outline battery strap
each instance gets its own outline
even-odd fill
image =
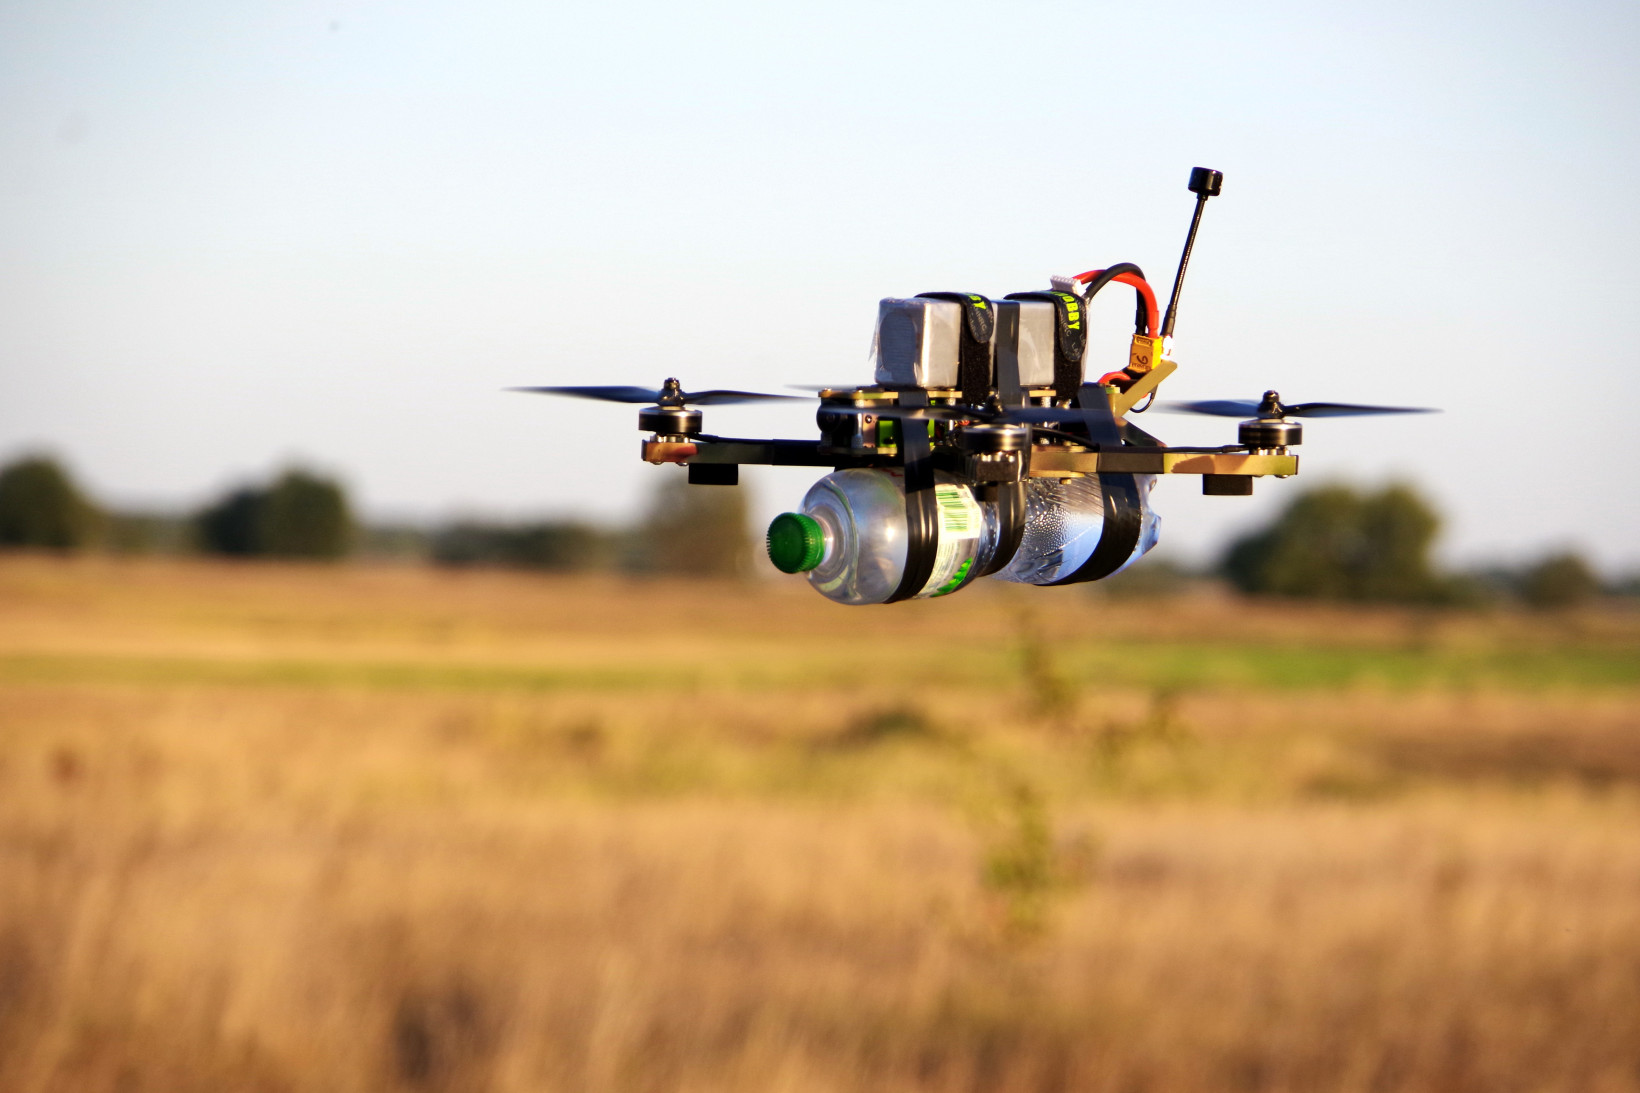
[[[1084,301],[1073,292],[1054,290],[1010,294],[1004,299],[1052,302],[1055,307],[1057,322],[1054,359],[1054,385],[1056,399],[1068,399],[1076,393],[1083,380],[1083,365],[1087,336]]]
[[[884,602],[897,602],[915,597],[930,580],[937,556],[939,532],[938,511],[932,450],[927,420],[901,419],[899,423],[899,440],[904,476],[907,533],[905,566],[901,581],[892,595]],[[898,402],[901,407],[928,406],[927,390],[906,390],[899,393]]]
[[[1089,558],[1071,574],[1051,583],[1057,585],[1088,582],[1108,577],[1126,564],[1137,547],[1142,528],[1143,498],[1134,474],[1099,472],[1104,508],[1104,519],[1100,538]],[[1114,450],[1122,446],[1122,428],[1116,421],[1106,393],[1101,385],[1089,383],[1080,385],[1077,400],[1091,441],[1102,450]]]
[[[992,347],[995,331],[995,310],[989,298],[979,294],[951,292],[920,293],[918,297],[955,302],[962,306],[964,319],[959,347],[959,384],[964,402],[973,405],[983,404],[991,391]]]
[[[1005,301],[996,304],[996,330],[994,360],[994,390],[1001,405],[1005,407],[1024,406],[1025,400],[1020,375],[1018,355],[1018,345],[1020,322],[1020,308],[1018,303]]]

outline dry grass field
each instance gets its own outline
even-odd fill
[[[1255,606],[1213,597],[1147,602],[998,587],[896,608],[834,608],[798,583],[706,586],[426,570],[0,558],[0,1089],[21,1093],[175,1091],[759,1091],[1611,1091],[1640,1089],[1640,617],[1610,609],[1562,618]]]

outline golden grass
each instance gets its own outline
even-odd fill
[[[0,559],[0,1090],[711,1090],[1631,1090],[1640,1084],[1640,621],[1618,612],[1546,619],[1256,606],[1211,598],[1146,605],[1008,588],[890,609],[836,609],[799,586],[641,585],[483,573],[32,559]]]

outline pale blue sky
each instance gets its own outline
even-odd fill
[[[876,298],[952,287],[1001,294],[1044,285],[1048,276],[1129,259],[1166,291],[1191,207],[1184,183],[1194,164],[1225,171],[1225,193],[1209,207],[1181,311],[1174,398],[1247,397],[1275,385],[1288,397],[1440,405],[1444,416],[1311,424],[1300,480],[1261,483],[1253,501],[1199,497],[1192,481],[1163,482],[1164,544],[1196,558],[1267,514],[1309,480],[1413,477],[1447,512],[1449,559],[1523,558],[1554,545],[1580,545],[1611,569],[1639,566],[1640,208],[1640,10],[1631,4],[698,4],[10,2],[0,1],[0,457],[44,445],[66,456],[101,497],[180,508],[295,458],[340,472],[372,514],[633,512],[661,470],[639,464],[633,411],[499,393],[510,383],[603,382],[755,386],[864,380]],[[808,435],[812,412],[800,405],[709,411],[711,431]],[[812,474],[764,469],[747,475],[763,514],[796,504]],[[1146,427],[1179,444],[1229,441],[1233,422],[1149,415]],[[1118,367],[1130,300],[1111,292],[1099,344]]]

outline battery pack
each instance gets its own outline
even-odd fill
[[[880,301],[873,351],[876,384],[893,387],[949,388],[959,386],[959,364],[963,317],[962,305],[953,301],[919,298],[887,298]]]
[[[998,330],[996,352],[999,371],[1012,366],[1017,368],[1017,380],[1022,387],[1053,387],[1055,378],[1055,347],[1058,323],[1055,307],[1052,303],[1034,300],[998,300]]]
[[[964,317],[962,304],[949,300],[919,297],[881,299],[873,349],[876,383],[892,387],[950,388],[961,386],[960,371]],[[991,336],[994,362],[986,381],[993,386],[999,382],[997,368],[1018,370],[1012,377],[1023,388],[1053,387],[1056,374],[1056,345],[1060,335],[1060,319],[1054,303],[1043,299],[994,300],[997,321]]]
[[[1005,323],[999,311],[997,383],[999,390],[1014,384],[1026,389],[1053,386],[1057,398],[1072,397],[1083,381],[1087,347],[1084,301],[1074,291],[1058,289],[1010,294],[999,306],[1013,307]]]

